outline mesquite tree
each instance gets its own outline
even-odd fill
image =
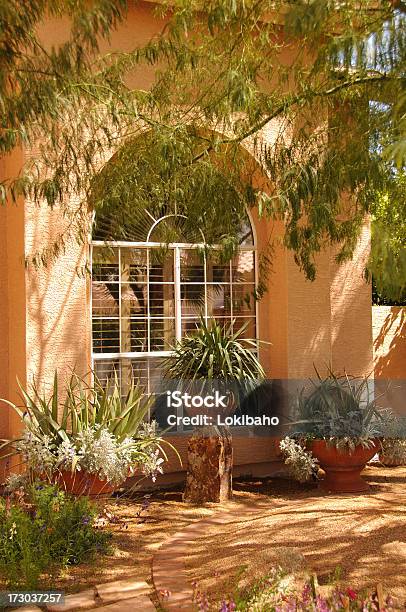
[[[399,0],[301,0],[293,2],[278,0],[175,0],[158,4],[157,11],[168,19],[163,30],[146,45],[113,54],[100,54],[98,43],[125,17],[125,2],[106,0],[82,1],[6,0],[0,10],[1,151],[6,152],[19,144],[41,143],[34,162],[28,165],[24,175],[1,185],[1,196],[24,194],[62,208],[67,224],[50,251],[34,255],[34,264],[53,258],[73,235],[86,240],[89,201],[96,210],[114,211],[119,198],[131,205],[131,211],[147,207],[158,193],[165,211],[201,206],[191,218],[204,214],[201,185],[214,196],[209,206],[222,206],[226,219],[241,214],[245,206],[258,206],[260,214],[285,221],[284,241],[309,279],[316,275],[314,255],[327,244],[336,244],[338,262],[351,257],[366,214],[374,211],[374,203],[384,192],[396,208],[401,190],[395,188],[397,172],[404,167],[406,156],[406,93],[405,89],[406,3]],[[137,142],[153,160],[154,171],[146,184],[143,155],[136,156],[130,171],[135,180],[109,183],[109,171],[101,179],[109,189],[97,188],[98,160],[104,150]],[[37,27],[46,16],[68,18],[72,26],[66,42],[49,51]],[[252,186],[253,170],[240,148],[248,142],[269,178],[267,189]],[[154,83],[148,91],[132,87],[130,75],[146,65],[157,67]],[[386,261],[371,259],[369,273],[389,274],[393,292],[401,294],[404,288],[394,285]],[[278,119],[279,134],[272,146],[262,145],[260,133]],[[125,155],[116,157],[116,178],[129,170]],[[231,188],[220,193],[214,186],[222,169]],[[227,244],[233,241],[232,223],[226,223],[222,235]],[[73,209],[65,204],[67,194],[79,197],[81,204]]]

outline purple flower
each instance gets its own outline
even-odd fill
[[[302,601],[303,603],[307,603],[310,601],[311,595],[311,588],[309,584],[307,583],[306,583],[303,588],[302,593]]]
[[[330,612],[330,609],[326,600],[323,598],[319,596],[317,596],[316,601],[316,608],[317,612]]]

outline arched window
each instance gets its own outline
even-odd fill
[[[117,374],[124,391],[132,375],[141,382],[147,393],[152,393],[161,380],[160,361],[169,354],[176,341],[197,328],[201,314],[207,319],[213,318],[236,329],[247,323],[246,337],[254,338],[257,334],[255,289],[256,273],[254,236],[248,215],[240,227],[238,252],[228,261],[224,261],[224,251],[215,247],[206,248],[203,233],[199,230],[201,242],[168,242],[169,218],[176,215],[168,215],[156,220],[152,219],[144,242],[101,240],[96,233],[92,242],[92,355],[94,371],[102,382]]]

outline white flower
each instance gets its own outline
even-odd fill
[[[17,474],[13,473],[15,474],[10,474],[7,478],[5,482],[5,488],[7,492],[11,493],[25,487],[27,483],[28,479],[26,474]]]
[[[17,529],[16,524],[17,523],[13,522],[11,527],[9,531],[10,534],[9,539],[12,540],[17,533]]]
[[[30,430],[25,430],[22,438],[16,445],[17,450],[23,457],[29,466],[33,469],[39,472],[47,472],[52,471],[55,465],[56,459],[55,451],[56,451],[55,445],[50,437],[46,435],[36,437]]]
[[[293,477],[300,482],[306,482],[315,474],[318,461],[313,457],[311,452],[306,450],[298,443],[293,439],[287,436],[280,443],[280,448],[285,457],[285,463],[288,467],[290,472]]]
[[[156,422],[142,424],[137,438],[126,437],[121,443],[111,431],[99,425],[89,426],[57,444],[48,436],[39,431],[37,435],[33,432],[33,424],[25,431],[22,440],[17,444],[17,449],[23,456],[30,468],[40,473],[49,473],[61,469],[74,469],[78,471],[85,471],[113,484],[118,485],[124,482],[136,469],[140,469],[155,481],[157,473],[162,473],[162,466],[163,460],[159,455],[159,450],[154,442],[156,435]]]
[[[59,468],[70,469],[74,463],[74,461],[77,457],[76,449],[73,443],[69,440],[63,440],[59,446],[57,450],[57,464]]]

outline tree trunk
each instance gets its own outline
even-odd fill
[[[207,502],[215,502],[220,503],[232,499],[232,472],[233,460],[232,437],[228,428],[211,426],[197,430],[190,438],[188,444],[188,465],[185,490],[183,498],[185,502],[200,504]]]

